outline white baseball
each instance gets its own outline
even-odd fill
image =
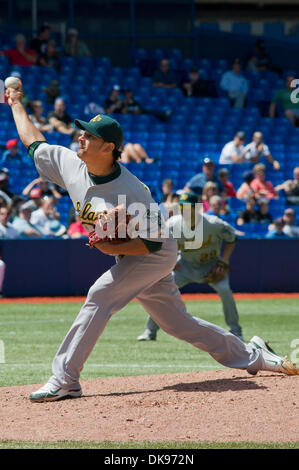
[[[6,78],[4,83],[6,88],[12,88],[17,90],[21,88],[21,80],[19,78],[15,77],[10,77]]]

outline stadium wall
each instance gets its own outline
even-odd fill
[[[85,295],[90,287],[101,274],[114,264],[114,258],[103,254],[95,249],[88,249],[83,240],[32,240],[1,240],[0,245],[2,257],[6,264],[6,272],[3,289],[3,294],[8,297],[23,296],[54,296]],[[234,292],[299,292],[299,286],[299,239],[282,240],[240,239],[232,256],[231,269],[231,285]],[[186,292],[212,292],[208,285],[190,284],[181,291]]]

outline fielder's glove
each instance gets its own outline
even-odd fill
[[[89,242],[88,246],[93,247],[97,243],[101,241],[106,241],[114,243],[119,243],[124,242],[130,239],[127,229],[128,224],[130,220],[130,215],[126,211],[125,205],[120,205],[111,209],[103,211],[99,214],[98,218],[95,222],[95,229],[89,235]]]
[[[216,283],[218,282],[229,272],[230,268],[229,264],[226,263],[220,260],[218,260],[214,266],[213,266],[204,279],[206,283]]]

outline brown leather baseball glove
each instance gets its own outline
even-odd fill
[[[206,283],[216,283],[218,282],[229,272],[230,268],[229,264],[226,263],[220,260],[218,260],[214,266],[213,266],[204,279]]]
[[[92,247],[97,243],[101,241],[105,241],[115,243],[119,243],[127,241],[130,237],[128,236],[127,227],[130,220],[130,215],[128,214],[124,205],[120,205],[108,210],[106,210],[101,212],[95,222],[95,229],[89,235],[89,246]]]

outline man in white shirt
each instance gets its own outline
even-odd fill
[[[50,224],[55,218],[55,211],[54,202],[53,198],[46,197],[42,200],[42,204],[40,208],[32,212],[30,220],[30,223],[44,235],[49,235],[51,232]]]
[[[36,237],[41,237],[42,235],[40,231],[34,226],[30,223],[31,213],[31,201],[28,201],[19,208],[18,212],[18,216],[13,221],[12,225],[18,232],[20,236],[24,238],[29,237],[29,238]]]
[[[241,73],[241,67],[238,61],[234,63],[231,70],[224,73],[221,79],[220,84],[221,89],[227,92],[228,97],[235,108],[243,108],[245,103],[246,98],[248,91],[248,83],[244,76]]]
[[[245,161],[257,163],[261,157],[266,157],[268,161],[272,164],[275,170],[279,170],[280,168],[279,162],[274,159],[271,154],[269,148],[263,141],[263,134],[257,130],[253,135],[252,140],[249,144],[245,146],[243,155],[245,159]]]
[[[0,210],[0,238],[5,238],[14,239],[19,238],[19,233],[12,225],[9,221],[10,215],[11,215],[7,207],[1,207]]]
[[[226,144],[225,145],[222,150],[219,161],[219,164],[226,164],[241,163],[246,161],[243,155],[244,151],[244,144],[245,136],[244,132],[238,132],[234,137],[234,139]]]
[[[299,227],[296,223],[295,216],[295,212],[292,208],[288,208],[284,211],[283,220],[284,224],[283,231],[285,234],[293,238],[295,237],[299,237]]]

